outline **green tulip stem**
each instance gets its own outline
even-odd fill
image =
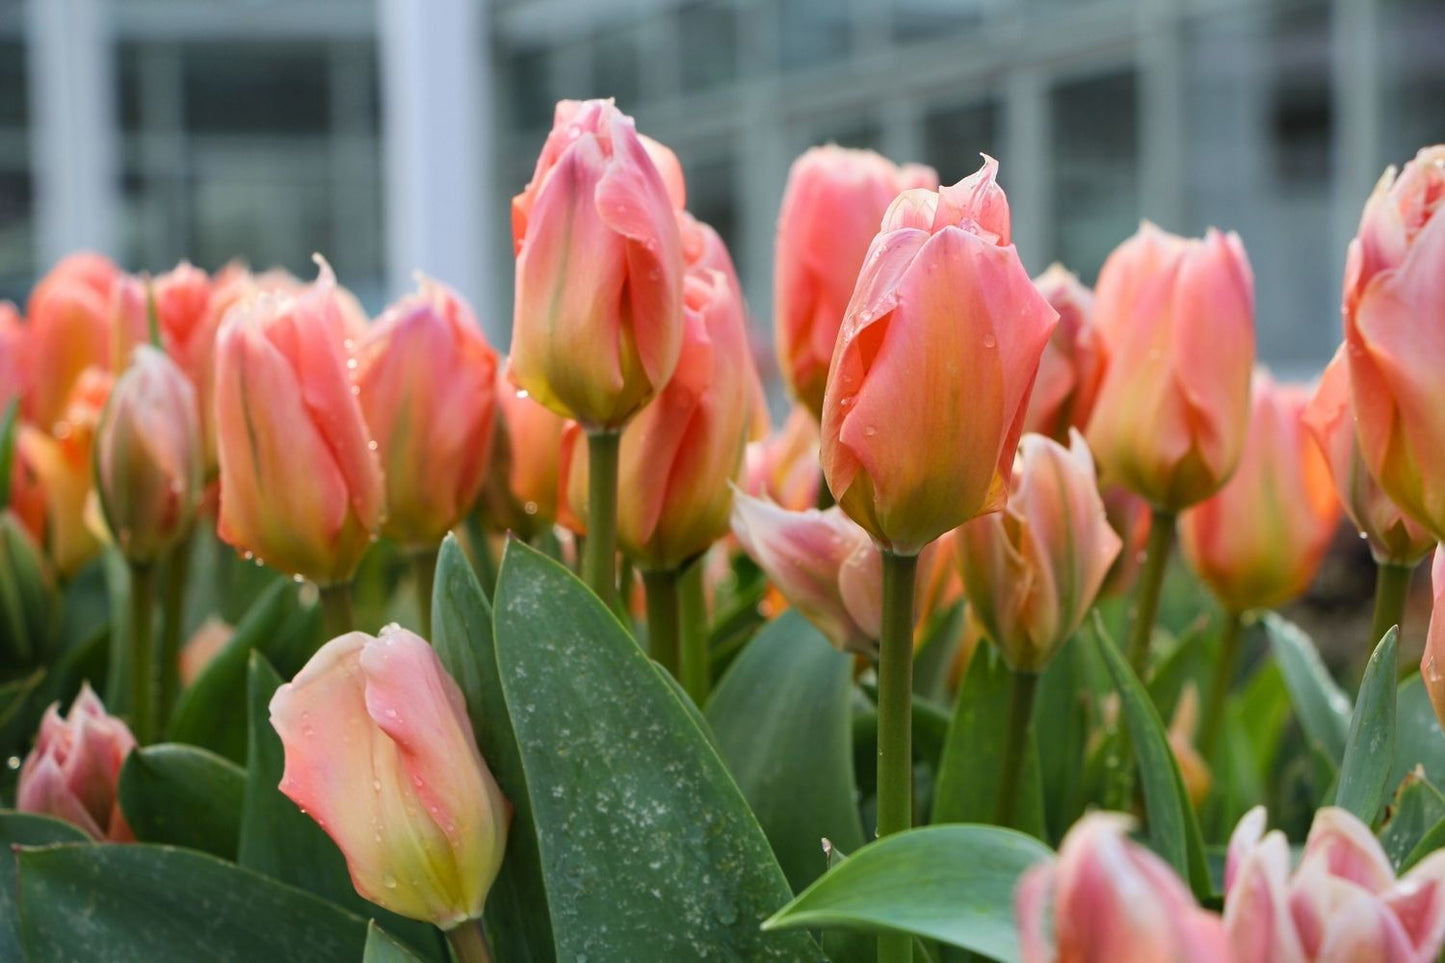
[[[1369,643],[1373,651],[1390,627],[1402,624],[1404,612],[1414,568],[1390,562],[1379,563],[1377,569],[1372,627]]]
[[[480,920],[469,920],[445,932],[456,963],[492,963],[492,955]]]
[[[1154,509],[1144,564],[1140,579],[1134,621],[1127,649],[1127,657],[1132,669],[1141,681],[1145,681],[1149,661],[1151,637],[1158,613],[1164,578],[1176,531],[1174,512]]]
[[[587,535],[583,549],[583,579],[608,608],[612,608],[616,597],[616,559],[620,431],[588,431],[588,478]]]
[[[439,551],[436,547],[413,550],[410,557],[421,637],[431,640],[432,632],[432,599],[434,588],[436,567]]]
[[[1039,676],[1033,672],[1011,671],[1009,716],[1005,742],[995,821],[997,825],[1018,829],[1019,821],[1019,797],[1024,758],[1027,754],[1030,725]]]
[[[347,581],[319,586],[323,625],[327,640],[333,639],[353,631],[355,627],[355,619],[351,596],[351,583]]]
[[[698,559],[683,569],[679,577],[680,681],[695,705],[701,708],[707,700],[710,686],[710,666],[708,645],[709,621],[703,582],[704,560]]]
[[[188,583],[193,540],[189,533],[173,549],[167,563],[162,602],[163,619],[162,628],[158,731],[163,731],[180,692],[180,661],[183,638],[186,590]]]
[[[877,781],[876,833],[879,838],[910,829],[912,822],[912,789],[911,710],[913,658],[913,607],[917,557],[898,555],[886,550],[882,552],[883,581],[877,707]],[[880,934],[878,938],[878,963],[910,963],[912,956],[912,937],[901,934]]]
[[[1224,711],[1230,689],[1237,671],[1243,635],[1243,618],[1239,613],[1226,613],[1218,656],[1215,661],[1211,684],[1201,723],[1199,742],[1199,751],[1206,760],[1213,760],[1222,731]]]
[[[157,693],[154,660],[154,646],[152,618],[155,589],[155,573],[152,565],[131,563],[129,603],[130,610],[128,667],[129,671],[129,705],[131,729],[138,743],[145,746],[154,740],[154,708]]]
[[[677,679],[680,673],[678,572],[670,569],[643,569],[642,574],[645,591],[649,650],[651,657]]]

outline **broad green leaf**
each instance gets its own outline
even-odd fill
[[[23,960],[16,893],[16,847],[89,842],[86,834],[70,824],[46,816],[10,811],[0,811],[0,960],[11,961]]]
[[[997,799],[1010,710],[1012,672],[989,644],[978,645],[958,697],[941,758],[933,800],[931,823],[993,823],[996,815]],[[1020,828],[1037,837],[1043,835],[1043,801],[1036,745],[1031,735],[1027,745],[1019,792]]]
[[[510,963],[556,959],[535,830],[526,781],[498,675],[492,631],[492,610],[457,540],[449,535],[440,549],[434,586],[432,616],[433,644],[441,661],[462,689],[480,751],[514,809],[504,862],[487,899],[486,922],[499,956]]]
[[[1165,729],[1145,689],[1115,646],[1106,638],[1100,626],[1095,635],[1096,648],[1114,680],[1120,699],[1122,712],[1134,752],[1145,803],[1147,836],[1151,847],[1189,881],[1197,897],[1203,900],[1213,895],[1197,816],[1186,794],[1176,761],[1169,746]]]
[[[1395,762],[1388,784],[1397,785],[1417,767],[1422,767],[1427,778],[1436,786],[1445,786],[1445,753],[1441,747],[1445,745],[1445,737],[1419,672],[1411,671],[1397,689],[1397,729],[1395,747]]]
[[[1340,770],[1335,804],[1352,812],[1368,825],[1372,825],[1387,795],[1387,782],[1394,757],[1396,722],[1396,669],[1399,630],[1397,626],[1388,630],[1377,646],[1366,667],[1354,712]]]
[[[421,958],[412,953],[405,945],[384,931],[374,920],[368,924],[366,941],[362,963],[421,963]]]
[[[758,924],[790,895],[787,882],[745,800],[696,722],[613,615],[569,571],[528,547],[512,541],[501,564],[495,615],[496,658],[530,793],[559,960],[669,960],[674,959],[821,960],[817,946],[804,934],[762,934]]]
[[[393,935],[402,939],[415,950],[440,961],[446,959],[434,927],[395,915],[361,898],[352,886],[343,855],[327,834],[278,789],[284,769],[284,749],[269,720],[269,702],[282,680],[259,653],[251,653],[248,675],[248,712],[249,728],[247,779],[244,790],[237,862],[243,866],[320,896],[364,918],[374,917]]]
[[[853,854],[764,923],[764,929],[841,927],[883,932],[903,932],[987,955],[997,960],[1014,961],[1020,959],[1014,919],[1014,889],[1027,868],[1049,857],[1050,849],[1030,836],[994,826],[944,825],[917,829],[879,839]]]
[[[1431,830],[1445,818],[1445,796],[1420,773],[1410,775],[1396,792],[1388,821],[1379,834],[1380,842],[1397,870]]]
[[[1264,616],[1263,621],[1276,661],[1282,673],[1301,725],[1309,739],[1338,767],[1343,759],[1352,710],[1350,700],[1334,681],[1326,669],[1312,640],[1294,624],[1270,612]]]
[[[825,871],[823,837],[851,852],[864,844],[856,803],[851,740],[852,656],[837,650],[797,612],[789,611],[763,629],[733,662],[709,702],[706,714],[722,757],[758,819],[794,891],[800,891]]]
[[[310,963],[354,963],[364,950],[366,921],[313,896],[206,854],[184,849],[143,844],[120,845],[63,845],[21,851],[18,857],[22,936],[28,963],[66,963],[83,960],[104,960],[108,963],[186,963],[197,960],[230,961],[306,960]]]
[[[169,844],[199,850],[231,861],[236,857],[246,776],[245,771],[222,757],[196,747],[179,744],[161,744],[137,749],[129,754],[119,776],[118,795],[127,821],[140,842]]]

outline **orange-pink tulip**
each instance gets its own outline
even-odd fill
[[[27,418],[47,433],[60,418],[77,380],[89,366],[109,370],[112,366],[113,316],[120,273],[109,261],[97,255],[77,254],[62,260],[33,290],[27,304],[28,353],[29,373],[24,407]]]
[[[629,118],[609,101],[559,102],[552,130],[542,150],[531,183],[513,200],[512,219],[516,264],[515,314],[510,364],[512,380],[543,405],[592,429],[619,429],[657,393],[672,375],[682,346],[682,248],[674,205],[663,179]]]
[[[743,489],[753,497],[767,498],[786,509],[799,511],[817,504],[820,482],[819,447],[819,428],[814,416],[799,404],[795,404],[782,427],[762,440],[750,442],[746,451]]]
[[[1014,897],[1023,963],[1221,963],[1230,957],[1221,919],[1199,907],[1186,886],[1160,858],[1128,838],[1129,820],[1121,814],[1097,812],[1085,816],[1065,835],[1058,856],[1025,872]]]
[[[1445,728],[1445,550],[1436,549],[1431,572],[1433,595],[1433,607],[1420,668],[1422,679],[1441,725]]]
[[[143,344],[135,349],[131,365],[117,380],[96,429],[95,482],[106,524],[122,554],[129,560],[142,565],[158,562],[189,532],[203,489],[203,455],[194,388],[179,367],[158,349]]]
[[[83,684],[66,717],[62,717],[53,703],[44,714],[35,745],[20,769],[16,798],[17,810],[47,815],[72,824],[97,841],[129,842],[135,839],[120,807],[117,792],[120,770],[136,742],[124,721],[109,715],[88,684]]]
[[[194,386],[205,453],[204,461],[208,475],[214,473],[217,459],[214,418],[214,372],[215,340],[222,313],[213,292],[212,282],[205,272],[181,261],[174,269],[154,279],[151,286],[161,340],[166,352],[180,367]]]
[[[16,308],[11,302],[0,301],[0,415],[12,400],[23,395],[29,368],[27,331]]]
[[[1253,275],[1239,237],[1210,230],[1202,240],[1177,237],[1146,223],[1107,258],[1097,283],[1094,316],[1107,354],[1107,367],[1086,434],[1106,482],[1122,484],[1164,511],[1176,512],[1200,501],[1219,489],[1233,472],[1242,453],[1248,420],[1250,379],[1255,357]]]
[[[1111,527],[1121,539],[1122,547],[1100,591],[1100,597],[1119,597],[1130,593],[1141,571],[1152,524],[1152,512],[1147,502],[1129,490],[1117,485],[1102,487],[1101,493],[1106,515]]]
[[[1445,145],[1423,148],[1396,178],[1393,167],[1384,174],[1365,206],[1357,236],[1350,246],[1345,273],[1343,308],[1348,364],[1361,453],[1370,472],[1393,501],[1438,537],[1445,538],[1445,382],[1440,375],[1445,359],[1445,195]]]
[[[1412,567],[1435,547],[1437,539],[1407,515],[1387,496],[1371,475],[1361,455],[1356,433],[1346,348],[1342,346],[1326,369],[1304,414],[1305,423],[1325,456],[1339,500],[1358,530],[1366,537],[1377,563]]]
[[[525,539],[558,518],[560,466],[564,429],[568,422],[531,398],[528,392],[515,388],[502,374],[496,389],[498,412],[490,474],[483,495],[487,520],[493,528],[504,531],[511,530]]]
[[[1262,369],[1254,380],[1252,410],[1244,452],[1236,472],[1219,492],[1180,516],[1179,525],[1183,556],[1228,611],[1237,613],[1280,605],[1301,595],[1312,581],[1339,523],[1340,507],[1331,483],[1328,465],[1304,426],[1303,415],[1310,393],[1301,386],[1277,385]]]
[[[1007,504],[1002,512],[972,519],[955,531],[965,594],[976,616],[1012,670],[1039,673],[1080,624],[1095,599],[1122,543],[1108,523],[1098,489],[1093,461],[1081,436],[1074,432],[1069,449],[1043,435],[1029,434],[1022,438]]]
[[[933,169],[919,165],[898,166],[873,151],[846,149],[831,145],[810,149],[793,161],[779,215],[775,263],[775,300],[774,325],[776,348],[783,376],[795,398],[821,420],[824,390],[837,336],[865,258],[885,212],[898,193],[911,188],[938,189],[938,177]]]
[[[1043,434],[1067,445],[1071,428],[1082,430],[1086,427],[1104,374],[1103,348],[1092,318],[1094,294],[1062,265],[1055,263],[1033,281],[1059,316],[1059,321],[1043,353],[1025,421],[1025,431]]]
[[[359,895],[391,911],[448,929],[479,916],[505,852],[511,809],[478,750],[462,693],[425,640],[393,624],[375,638],[356,631],[332,640],[321,648],[291,682],[280,687],[270,702],[270,719],[284,747],[285,766],[280,789],[327,832],[345,855],[352,881]]]
[[[1032,384],[1057,315],[1030,281],[1011,242],[1007,200],[995,181],[997,163],[988,157],[979,172],[937,193],[915,188],[900,195],[889,209],[871,247],[845,315],[831,364],[823,407],[821,457],[826,481],[841,507],[884,548],[898,555],[914,555],[926,544],[969,519],[1002,508]]]
[[[434,548],[475,503],[486,477],[495,418],[497,360],[469,307],[451,290],[435,281],[424,280],[418,294],[405,298],[388,309],[367,332],[358,346],[354,377],[363,414],[378,447],[385,480],[387,509],[382,531],[408,548]]]
[[[330,269],[323,265],[319,280],[296,296],[261,294],[230,309],[218,334],[215,389],[220,476],[219,534],[226,542],[282,571],[326,584],[348,580],[380,527],[384,495],[382,472],[350,380],[341,338],[348,326]]]

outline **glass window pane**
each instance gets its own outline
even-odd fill
[[[1051,173],[1054,220],[1053,256],[1085,279],[1093,278],[1111,249],[1136,229],[1139,216],[1138,114],[1136,104],[1137,80],[1134,71],[1128,70],[1060,83],[1051,93]]]
[[[185,127],[195,132],[324,132],[329,127],[329,64],[316,45],[258,43],[254,44],[195,44],[184,48]]]
[[[780,34],[779,47],[783,69],[790,70],[813,67],[837,60],[848,52],[851,46],[851,27],[850,4],[831,0],[779,0],[778,8]]]
[[[1411,157],[1423,146],[1445,143],[1445,5],[1436,0],[1387,0],[1379,6],[1381,21],[1379,54],[1382,71],[1382,145],[1387,162],[1399,164]]]
[[[999,156],[1000,122],[998,104],[994,99],[969,104],[935,108],[926,114],[924,120],[924,161],[937,170],[942,183],[952,184],[978,169],[981,163],[980,153],[986,153],[995,157]]]
[[[690,92],[708,89],[736,79],[737,72],[738,13],[730,3],[714,0],[710,2],[688,2],[677,11],[681,53],[681,80],[683,89]]]

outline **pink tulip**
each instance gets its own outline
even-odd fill
[[[671,376],[682,346],[682,252],[673,199],[632,122],[609,101],[561,101],[531,182],[513,201],[512,224],[517,259],[515,312],[510,377],[542,404],[593,429],[619,429],[658,392]]]
[[[62,718],[55,703],[46,709],[34,747],[21,766],[16,798],[17,810],[51,816],[73,824],[97,841],[128,842],[135,838],[122,812],[116,792],[121,768],[136,742],[124,721],[109,715],[88,684],[83,684],[67,715]]]
[[[1248,423],[1250,378],[1255,355],[1253,275],[1239,237],[1210,230],[1202,240],[1177,237],[1146,223],[1108,257],[1098,279],[1094,314],[1107,356],[1107,369],[1085,434],[1107,482],[1122,484],[1165,511],[1178,512],[1217,491],[1234,471],[1242,452]]]
[[[1128,819],[1120,814],[1097,812],[1084,816],[1066,835],[1056,858],[1027,870],[1015,893],[1015,911],[1020,934],[1023,963],[1227,963],[1229,957],[1225,934],[1218,917],[1201,909],[1170,867],[1151,852],[1127,839]]]
[[[27,304],[28,352],[29,373],[24,408],[27,418],[47,433],[60,418],[76,381],[88,366],[108,370],[112,367],[113,312],[120,273],[109,261],[97,255],[77,254],[60,261],[34,289]]]
[[[1445,235],[1445,144],[1422,149],[1396,179],[1394,167],[1386,171],[1365,206],[1357,237],[1350,245],[1345,274],[1343,309],[1349,373],[1361,453],[1368,470],[1393,501],[1438,537],[1445,537],[1445,390],[1440,375],[1445,353]]]
[[[1043,353],[1025,421],[1025,431],[1046,435],[1061,443],[1068,443],[1070,428],[1086,428],[1104,373],[1104,351],[1092,318],[1094,295],[1075,275],[1056,262],[1033,282],[1059,315],[1059,321]]]
[[[795,404],[781,429],[761,440],[749,443],[745,452],[744,491],[757,498],[766,498],[790,511],[801,511],[816,504],[820,485],[819,444],[819,428],[813,415],[800,404]]]
[[[399,301],[383,314],[360,341],[354,377],[363,414],[378,446],[386,484],[387,513],[382,532],[407,547],[434,548],[475,503],[486,477],[495,418],[497,360],[469,307],[448,287],[426,279],[417,294]]]
[[[1445,943],[1445,852],[1432,853],[1398,880],[1387,857],[1368,827],[1346,810],[1330,807],[1318,811],[1297,867],[1291,875],[1289,845],[1278,829],[1265,834],[1266,814],[1261,806],[1244,816],[1231,837],[1226,867],[1225,924],[1236,963],[1434,963]]]
[[[564,428],[568,422],[531,398],[528,392],[515,388],[502,374],[497,385],[498,416],[493,456],[490,460],[490,475],[483,493],[487,520],[494,530],[515,532],[524,539],[554,522],[558,518],[560,466]]]
[[[28,343],[26,328],[14,304],[7,301],[0,301],[0,415],[12,400],[23,395],[29,370]]]
[[[205,467],[208,475],[215,473],[217,459],[214,417],[214,363],[216,334],[221,318],[211,280],[206,273],[183,261],[170,271],[154,279],[151,286],[162,343],[167,353],[179,366],[194,386],[205,453]]]
[[[1432,566],[1431,576],[1433,591],[1433,607],[1420,667],[1421,675],[1438,719],[1445,728],[1445,550],[1436,549]]]
[[[898,555],[914,555],[926,544],[969,519],[1001,508],[1039,359],[1058,317],[1029,279],[1009,238],[1008,204],[995,179],[997,163],[989,158],[976,174],[935,194],[916,188],[895,199],[870,250],[839,333],[823,404],[821,456],[825,477],[840,506],[884,548]]]
[[[349,382],[342,337],[350,327],[330,269],[324,265],[316,282],[296,296],[263,293],[230,309],[218,334],[215,387],[220,476],[219,534],[223,540],[282,571],[324,584],[347,581],[380,528],[384,493],[382,472],[356,397]]]
[[[955,531],[965,594],[977,618],[1012,670],[1040,673],[1090,610],[1122,543],[1109,525],[1097,487],[1093,461],[1081,436],[1075,430],[1069,449],[1039,434],[1024,435],[1013,471],[1012,489],[1004,511],[970,520]]]
[[[291,682],[278,688],[270,704],[270,717],[285,749],[285,767],[280,789],[332,837],[345,856],[353,884],[361,896],[394,912],[448,929],[480,915],[505,851],[511,808],[479,754],[462,693],[426,641],[393,624],[375,638],[355,631],[326,643]]]

